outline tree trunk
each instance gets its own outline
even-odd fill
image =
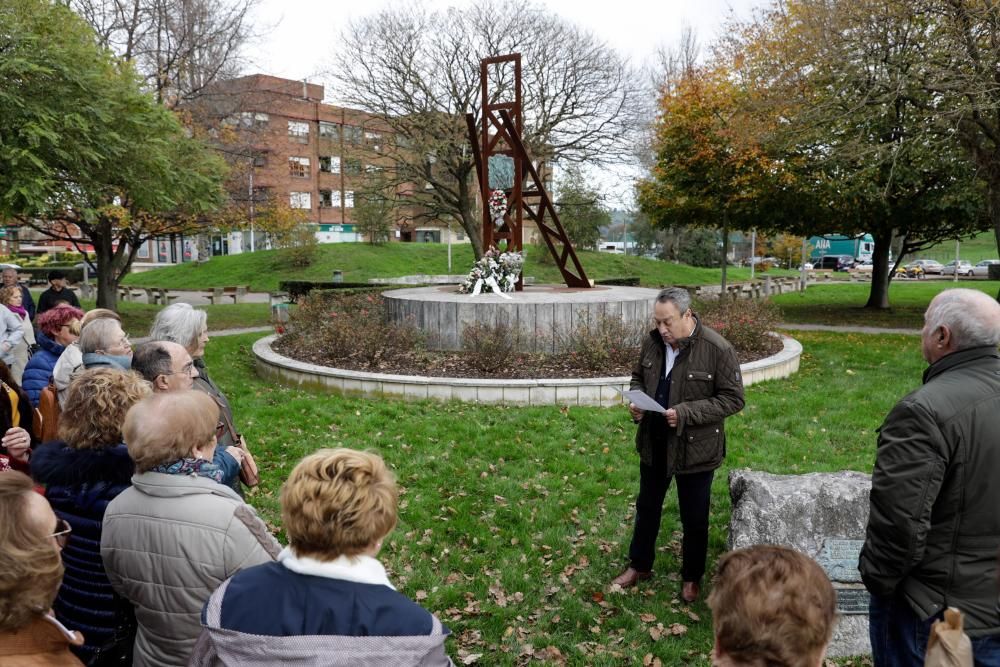
[[[873,234],[874,242],[872,274],[870,292],[865,308],[878,309],[889,309],[889,257],[893,236],[892,231]]]
[[[994,216],[994,228],[995,238],[997,246],[998,251],[998,255],[1000,255],[1000,216]],[[998,289],[997,297],[996,298],[999,303],[1000,301],[1000,289]]]
[[[117,310],[118,273],[114,264],[114,252],[109,237],[95,235],[92,239],[96,256],[97,272],[96,276],[97,288],[97,307]]]
[[[722,234],[723,238],[722,265],[721,272],[721,290],[720,297],[724,302],[727,298],[727,273],[728,257],[729,243],[728,220],[724,215],[723,220]]]

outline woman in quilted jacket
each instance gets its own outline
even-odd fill
[[[37,408],[40,395],[49,382],[56,364],[66,347],[78,339],[80,332],[80,322],[84,315],[83,310],[64,304],[46,311],[38,316],[36,339],[39,348],[29,360],[23,374],[22,386],[28,395],[33,406]]]
[[[86,642],[73,650],[86,665],[130,665],[135,626],[131,605],[115,593],[108,580],[100,555],[100,545],[105,511],[111,501],[130,485],[134,465],[122,440],[121,430],[128,408],[152,391],[150,385],[137,374],[108,368],[83,371],[70,385],[59,428],[61,439],[37,446],[31,460],[31,472],[36,481],[45,486],[46,497],[59,517],[72,526],[73,538],[63,552],[65,575],[54,606],[57,616],[84,635]]]

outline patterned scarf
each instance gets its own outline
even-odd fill
[[[210,461],[201,459],[184,458],[173,462],[161,464],[152,468],[151,471],[160,473],[176,475],[199,476],[205,477],[213,480],[219,483],[223,481],[223,470]]]

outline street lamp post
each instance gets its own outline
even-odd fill
[[[254,166],[252,153],[250,159],[249,184],[249,206],[250,238],[250,253],[254,252],[255,248],[254,231],[255,205],[254,196],[254,188],[253,181],[255,168]]]

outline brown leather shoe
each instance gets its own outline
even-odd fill
[[[684,601],[688,603],[693,603],[699,598],[700,592],[700,585],[696,582],[683,582],[681,596]]]
[[[652,575],[651,572],[645,572],[639,571],[629,566],[621,575],[612,580],[611,584],[620,586],[622,588],[628,588],[634,586],[640,581],[644,581],[650,579]]]

